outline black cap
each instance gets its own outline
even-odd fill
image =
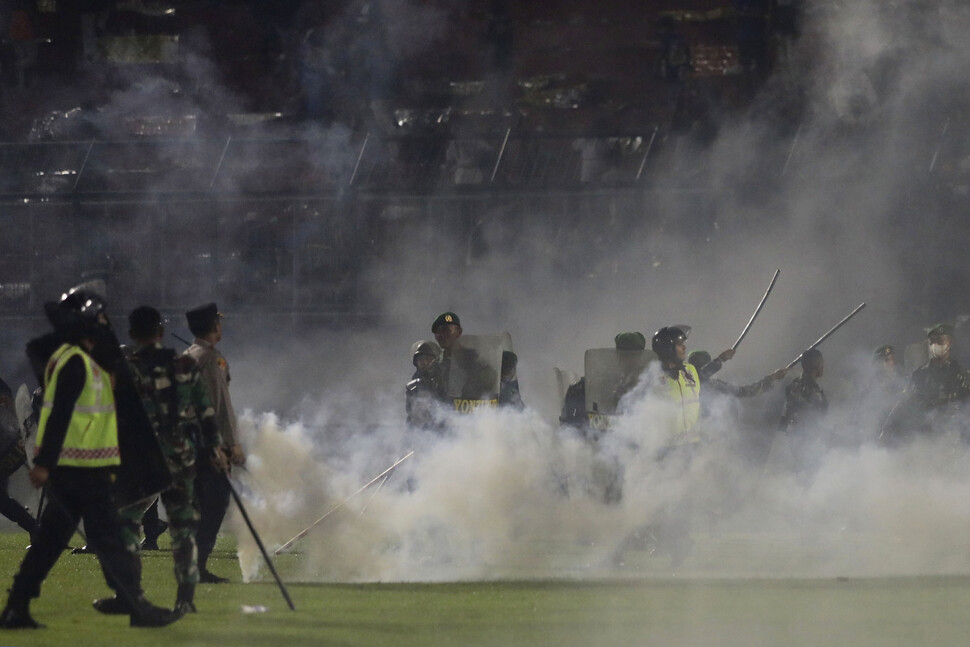
[[[617,334],[614,339],[616,350],[644,350],[646,345],[646,340],[643,334],[639,332],[623,332]]]
[[[460,321],[458,315],[452,312],[446,312],[439,315],[434,321],[431,328],[433,334],[439,326],[450,324],[456,325],[460,327]]]
[[[188,325],[193,334],[199,335],[198,331],[202,331],[201,334],[205,334],[211,330],[217,318],[222,316],[215,303],[209,303],[185,312]]]
[[[875,349],[873,355],[874,359],[880,360],[895,354],[894,347],[888,344],[885,344]]]
[[[952,338],[954,331],[954,326],[946,323],[939,323],[931,327],[927,332],[927,337],[938,335],[946,335]]]

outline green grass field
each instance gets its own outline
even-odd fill
[[[626,577],[622,580],[473,582],[434,584],[319,584],[287,582],[297,611],[290,611],[269,574],[259,583],[241,584],[230,540],[222,537],[210,566],[216,572],[234,575],[230,585],[201,585],[196,595],[199,612],[162,629],[131,629],[125,617],[101,616],[90,607],[91,599],[108,594],[94,556],[64,554],[44,585],[42,597],[31,606],[34,617],[48,628],[0,632],[0,645],[58,646],[111,645],[247,646],[322,645],[452,646],[675,645],[695,646],[812,645],[966,645],[970,634],[970,579],[957,577],[876,579],[761,580],[654,577]],[[144,555],[144,586],[151,600],[169,606],[175,598],[169,551]],[[0,533],[0,562],[7,587],[24,553],[24,533]],[[278,565],[285,578],[293,580],[301,555],[284,555]],[[243,605],[268,607],[264,613],[243,613]]]

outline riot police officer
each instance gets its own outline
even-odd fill
[[[887,419],[881,436],[884,441],[893,442],[906,434],[940,432],[952,425],[958,425],[961,436],[965,441],[970,440],[970,435],[958,415],[963,403],[970,395],[970,376],[951,355],[954,327],[949,324],[942,323],[931,327],[927,333],[930,359],[914,371],[904,392]]]
[[[425,429],[440,429],[438,418],[440,383],[439,347],[433,342],[423,340],[414,343],[411,350],[412,362],[415,370],[405,388],[405,401],[407,422],[410,427]]]
[[[672,326],[659,329],[652,338],[651,347],[661,361],[662,372],[655,390],[662,397],[678,405],[678,415],[671,417],[666,447],[676,447],[694,444],[700,441],[697,425],[700,414],[700,403],[701,381],[696,368],[692,365],[686,362],[686,341],[691,329],[687,326]]]
[[[686,362],[686,341],[690,331],[689,326],[668,326],[657,330],[651,340],[651,348],[661,362],[661,370],[654,383],[649,385],[652,396],[671,405],[660,408],[663,418],[655,421],[665,435],[656,459],[671,478],[676,478],[687,471],[700,440],[699,430],[701,381],[694,366]],[[692,551],[691,524],[693,494],[689,489],[664,501],[655,518],[626,538],[612,554],[614,564],[621,564],[626,550],[639,544],[645,536],[656,542],[656,550],[669,556],[674,567],[679,566]]]
[[[141,570],[137,542],[126,530],[120,514],[115,484],[117,471],[122,462],[116,401],[110,374],[95,357],[103,357],[109,364],[118,345],[105,315],[105,303],[99,294],[85,289],[73,289],[62,297],[59,303],[46,304],[47,315],[62,343],[48,359],[43,376],[44,401],[37,433],[37,454],[29,476],[34,487],[47,487],[48,504],[41,517],[36,537],[21,564],[0,619],[0,628],[41,628],[28,612],[30,599],[40,596],[40,586],[75,531],[78,521],[83,520],[88,542],[99,559],[107,582],[123,603],[132,626],[164,626],[177,620],[183,614],[151,605],[141,591]]]

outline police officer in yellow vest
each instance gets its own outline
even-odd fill
[[[661,361],[661,373],[653,392],[666,406],[658,406],[658,414],[663,419],[656,421],[669,435],[657,458],[663,465],[664,473],[670,478],[676,478],[687,470],[695,450],[699,446],[701,438],[699,431],[701,381],[695,367],[685,361],[687,356],[686,343],[691,328],[684,326],[662,327],[652,337],[652,348]],[[687,483],[683,483],[684,491],[666,501],[655,527],[659,552],[669,555],[673,566],[678,567],[692,551],[693,542],[690,536],[692,509],[692,496]]]
[[[42,628],[29,614],[29,601],[40,596],[40,587],[82,519],[88,544],[98,556],[105,578],[130,617],[130,625],[141,627],[163,626],[176,621],[182,614],[151,605],[141,591],[141,565],[136,543],[127,542],[117,504],[115,482],[121,459],[112,375],[105,371],[92,356],[96,344],[112,339],[101,296],[87,289],[76,289],[64,294],[59,303],[44,306],[61,343],[47,361],[43,376],[44,396],[36,440],[36,457],[28,478],[35,487],[46,487],[49,501],[40,519],[37,535],[21,564],[0,619],[0,628]]]
[[[667,415],[662,423],[669,433],[668,447],[688,446],[700,442],[698,423],[700,416],[700,395],[701,383],[697,370],[692,364],[686,363],[686,340],[691,328],[684,326],[662,328],[655,333],[652,339],[652,348],[661,362],[662,371],[657,388],[658,395],[662,398],[668,400],[673,406],[666,410]]]

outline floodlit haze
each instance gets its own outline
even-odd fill
[[[805,71],[798,84],[779,69],[747,116],[729,121],[707,149],[686,149],[668,170],[670,186],[684,186],[683,176],[698,173],[721,191],[715,205],[685,190],[657,191],[631,213],[603,213],[602,221],[571,226],[506,214],[498,200],[493,218],[482,220],[485,253],[471,255],[471,241],[457,238],[445,227],[417,240],[403,239],[372,272],[382,286],[383,320],[364,332],[320,334],[262,344],[229,336],[238,383],[234,384],[253,456],[251,472],[240,477],[260,496],[253,504],[265,541],[278,546],[350,496],[294,547],[308,556],[308,580],[438,580],[525,577],[594,577],[673,573],[665,557],[619,567],[612,552],[628,534],[692,492],[697,550],[678,572],[746,576],[967,573],[970,562],[961,541],[968,529],[967,493],[970,483],[962,452],[939,440],[892,452],[871,444],[879,411],[860,410],[857,394],[873,348],[887,342],[902,348],[921,339],[923,325],[959,316],[966,305],[959,293],[966,229],[954,227],[945,206],[919,193],[942,146],[944,122],[960,110],[970,52],[968,9],[959,3],[856,2],[811,6],[805,28],[816,50],[790,52],[789,64]],[[732,345],[777,269],[782,270],[775,290],[740,350],[718,377],[742,385],[781,367],[863,301],[867,308],[823,345],[832,437],[846,441],[820,457],[814,479],[800,483],[786,467],[784,443],[776,443],[770,454],[746,451],[778,420],[782,387],[746,406],[739,418],[722,402],[707,430],[714,438],[688,472],[672,474],[655,460],[657,403],[636,401],[598,453],[559,428],[554,366],[581,373],[584,349],[610,346],[615,333],[681,323],[693,326],[688,348],[718,352]],[[444,309],[459,312],[466,334],[512,333],[527,412],[486,413],[453,421],[454,432],[444,438],[407,436],[403,430],[403,385],[410,371],[408,344],[430,336],[431,319]],[[612,506],[597,501],[597,471],[610,464],[624,467],[623,499]],[[778,127],[770,115],[793,100],[809,106],[798,127]],[[352,494],[412,448],[416,453],[385,481]],[[257,562],[242,527],[235,523],[247,571]],[[271,414],[276,396],[287,403],[306,393],[298,408]],[[502,220],[525,223],[511,234]]]
[[[970,558],[962,542],[970,528],[970,480],[962,452],[939,440],[892,452],[871,444],[879,411],[860,408],[856,396],[874,348],[888,342],[901,350],[922,338],[925,324],[956,319],[970,308],[965,291],[967,183],[953,179],[965,160],[945,156],[950,144],[963,141],[970,60],[970,7],[959,1],[857,0],[845,3],[808,3],[804,38],[790,48],[747,112],[726,116],[712,140],[668,133],[652,188],[635,199],[600,200],[602,215],[593,220],[522,211],[524,203],[495,196],[475,229],[441,218],[439,228],[403,232],[364,273],[377,313],[353,329],[307,329],[227,311],[222,349],[232,368],[231,390],[249,455],[248,467],[237,475],[250,513],[267,547],[279,546],[330,511],[294,548],[305,556],[307,581],[435,581],[468,579],[668,576],[674,573],[666,557],[614,553],[624,538],[691,494],[696,551],[676,573],[712,576],[841,576],[970,572]],[[717,354],[734,343],[778,268],[780,277],[760,317],[718,378],[737,384],[750,383],[786,364],[863,301],[867,307],[823,345],[832,436],[841,443],[820,457],[813,479],[799,482],[786,467],[786,447],[763,443],[780,416],[782,385],[741,407],[715,402],[704,451],[683,474],[657,462],[657,402],[631,399],[613,435],[596,451],[560,427],[556,367],[582,375],[585,349],[609,347],[618,331],[652,332],[680,322],[693,327],[687,347]],[[409,348],[414,341],[431,338],[430,323],[446,309],[459,313],[466,334],[510,333],[519,359],[518,375],[526,412],[501,411],[454,419],[447,437],[405,433],[404,386],[412,372]],[[175,115],[239,100],[221,87],[202,38],[193,42],[192,93],[146,78],[97,110],[97,127],[109,134],[113,120],[146,101]],[[395,51],[430,46],[448,27],[433,11],[384,2],[388,41]],[[345,126],[308,128],[307,134],[327,145],[308,153],[318,168],[347,177],[357,154]],[[228,523],[239,541],[244,575],[268,577],[238,513]],[[622,469],[623,497],[609,506],[598,499],[603,470]],[[222,301],[214,277],[199,272],[199,302]],[[412,449],[413,453],[388,479],[358,490]],[[243,265],[230,284],[244,287],[250,268]],[[187,237],[172,215],[173,245]],[[231,188],[243,182],[228,172],[219,182]],[[124,329],[124,312],[111,312],[116,328]],[[804,116],[793,125],[782,116],[794,112]],[[171,330],[188,334],[177,319]]]

